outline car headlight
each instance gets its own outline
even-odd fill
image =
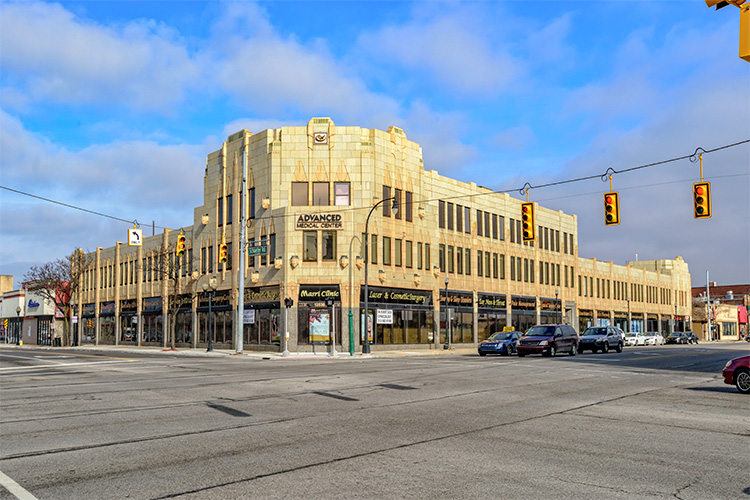
[[[724,369],[725,367],[725,369],[729,367],[731,365],[732,361],[733,360],[729,360],[725,365]]]
[[[548,344],[548,341],[544,340],[542,341],[540,341],[538,345],[540,346],[544,346]]]

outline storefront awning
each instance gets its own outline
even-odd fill
[[[738,321],[740,324],[744,324],[748,323],[747,310],[745,306],[738,306]]]

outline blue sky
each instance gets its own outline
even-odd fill
[[[283,125],[304,125],[314,116],[329,116],[338,124],[384,129],[394,124],[422,146],[425,166],[447,176],[501,190],[599,174],[692,154],[699,147],[709,150],[750,139],[750,64],[738,58],[739,10],[732,6],[715,12],[699,0],[682,1],[462,2],[0,2],[0,185],[143,224],[169,228],[191,224],[193,207],[201,203],[204,160],[230,134],[245,127],[252,132]],[[621,225],[604,227],[600,195],[610,187],[598,179],[530,191],[532,201],[579,216],[579,255],[624,264],[629,260],[686,258],[696,285],[705,284],[706,269],[714,280],[725,284],[750,283],[750,143],[704,156],[704,177],[712,183],[714,217],[696,222],[692,216],[691,184],[699,179],[699,166],[686,160],[614,176],[614,188],[620,191]],[[127,225],[0,189],[0,274],[13,274],[17,282],[30,267],[62,256],[79,247],[89,250],[123,240]]]

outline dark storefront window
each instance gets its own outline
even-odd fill
[[[432,342],[434,329],[434,315],[431,303],[431,291],[374,287],[368,287],[370,295],[368,301],[369,313],[374,329],[373,343],[378,344],[424,344]],[[364,286],[360,293],[360,304],[364,306]],[[364,310],[360,308],[360,319],[364,318]],[[390,317],[390,322],[385,320]]]
[[[341,345],[342,317],[342,310],[340,302],[340,291],[338,285],[301,285],[298,300],[298,344],[325,344],[330,345],[330,339],[334,330],[334,320],[335,322],[335,343]],[[332,307],[326,305],[326,299],[332,299],[334,303]]]

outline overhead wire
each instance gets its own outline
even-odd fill
[[[526,182],[521,189],[514,188],[501,190],[489,190],[485,192],[447,197],[442,197],[438,199],[424,199],[416,201],[423,204],[439,201],[452,200],[497,194],[511,193],[517,191],[523,194],[532,189],[540,189],[600,178],[604,180],[612,174],[622,174],[642,169],[654,167],[687,159],[694,163],[701,154],[707,154],[745,144],[750,143],[749,139],[707,150],[699,147],[691,154],[619,170],[609,167],[604,174],[597,174],[536,185]],[[129,220],[70,204],[0,185],[0,188],[12,192],[87,213],[138,226],[137,219]],[[372,207],[352,207],[339,210],[343,212],[367,209]],[[273,215],[274,218],[291,217],[295,215]],[[153,224],[155,228],[168,229],[165,227]]]

